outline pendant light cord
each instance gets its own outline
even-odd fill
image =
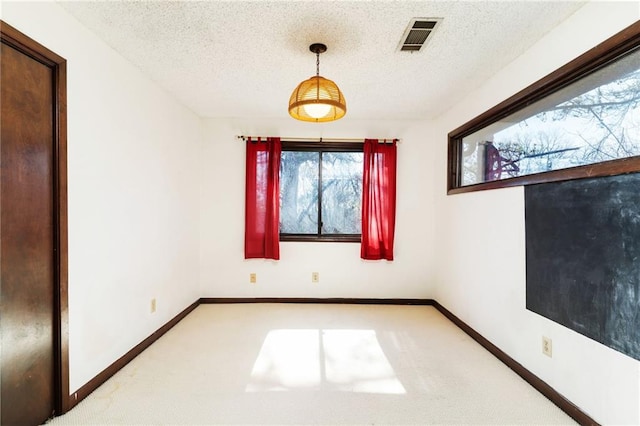
[[[316,76],[319,77],[319,52],[316,52],[317,59],[316,64]]]

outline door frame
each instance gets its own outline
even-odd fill
[[[53,320],[54,332],[53,356],[54,362],[54,407],[56,416],[63,414],[71,408],[69,392],[69,349],[68,292],[68,258],[67,173],[67,95],[66,60],[6,23],[0,19],[0,41],[27,56],[49,67],[53,72],[53,91],[54,95],[53,116],[53,139],[53,179],[54,251],[54,316]]]

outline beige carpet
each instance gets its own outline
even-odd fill
[[[323,305],[303,304],[230,304],[226,305],[202,305],[66,415],[53,419],[51,425],[125,424],[228,425],[249,424],[282,425],[315,424],[325,425],[362,424],[575,424],[570,418],[430,306]]]

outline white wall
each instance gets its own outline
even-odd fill
[[[76,390],[198,298],[199,159],[201,143],[200,119],[174,100],[54,3],[2,2],[2,19],[6,22],[68,60],[68,160],[70,391]],[[150,315],[150,300],[157,297],[157,313]]]
[[[201,293],[203,297],[308,297],[403,298],[432,298],[431,279],[434,255],[433,152],[434,141],[425,134],[425,126],[409,122],[362,122],[350,120],[346,117],[338,122],[323,124],[297,122],[291,119],[277,120],[207,119],[204,126],[201,250]],[[244,211],[245,145],[236,135],[299,137],[401,138],[398,148],[397,207],[394,261],[363,261],[360,257],[360,245],[356,243],[316,243],[284,242],[280,244],[281,257],[279,261],[257,260],[244,260]],[[311,284],[312,271],[320,272],[320,283]],[[257,284],[249,284],[250,272],[257,272]]]
[[[447,133],[468,121],[636,21],[640,16],[639,2],[613,3],[589,3],[485,84],[436,121],[437,140],[436,201],[438,208],[436,216],[438,240],[443,245],[437,252],[437,276],[436,299],[467,323],[599,422],[603,424],[640,424],[640,363],[525,309],[525,259],[524,192],[522,187],[445,196]],[[553,339],[553,359],[541,354],[541,340],[543,335]]]

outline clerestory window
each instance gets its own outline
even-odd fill
[[[519,185],[636,172],[640,169],[640,23],[636,23],[583,55],[449,134],[448,194]]]

